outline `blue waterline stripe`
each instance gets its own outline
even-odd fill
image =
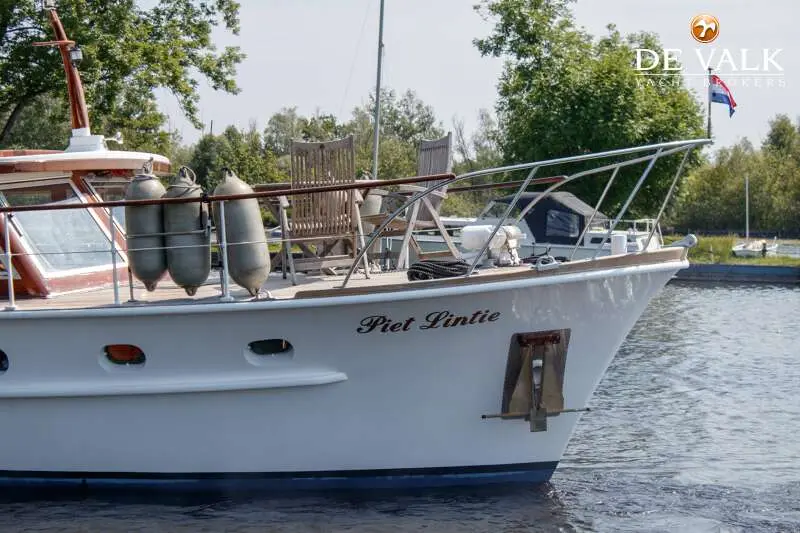
[[[179,490],[196,490],[220,488],[235,489],[241,488],[266,490],[292,488],[301,489],[434,487],[522,482],[527,483],[541,483],[549,480],[558,463],[553,461],[533,463],[456,467],[332,471],[249,473],[148,473],[126,472],[64,472],[42,471],[0,471],[0,486],[57,487],[81,486],[101,488],[161,488]]]

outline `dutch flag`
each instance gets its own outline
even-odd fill
[[[737,105],[733,97],[731,92],[723,81],[716,75],[711,75],[710,80],[710,98],[712,102],[727,104],[729,108],[729,116],[733,115]]]

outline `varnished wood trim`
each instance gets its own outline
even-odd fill
[[[472,276],[400,283],[317,290],[298,291],[294,297],[298,299],[371,294],[381,292],[405,291],[454,286],[501,282],[521,279],[547,277],[605,269],[648,265],[683,260],[687,251],[683,248],[664,248],[660,250],[638,254],[630,254],[602,257],[592,261],[581,261],[561,264],[558,268],[539,272],[534,268],[513,268],[506,272],[501,269]]]

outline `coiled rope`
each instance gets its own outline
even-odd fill
[[[443,278],[462,276],[466,275],[469,270],[470,265],[465,260],[425,260],[417,262],[411,265],[407,273],[409,281],[429,280]]]

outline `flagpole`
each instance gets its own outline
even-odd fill
[[[707,119],[707,138],[710,139],[712,138],[711,109],[711,105],[712,101],[711,97],[712,91],[712,68],[708,66],[708,85],[707,98],[708,102]]]

